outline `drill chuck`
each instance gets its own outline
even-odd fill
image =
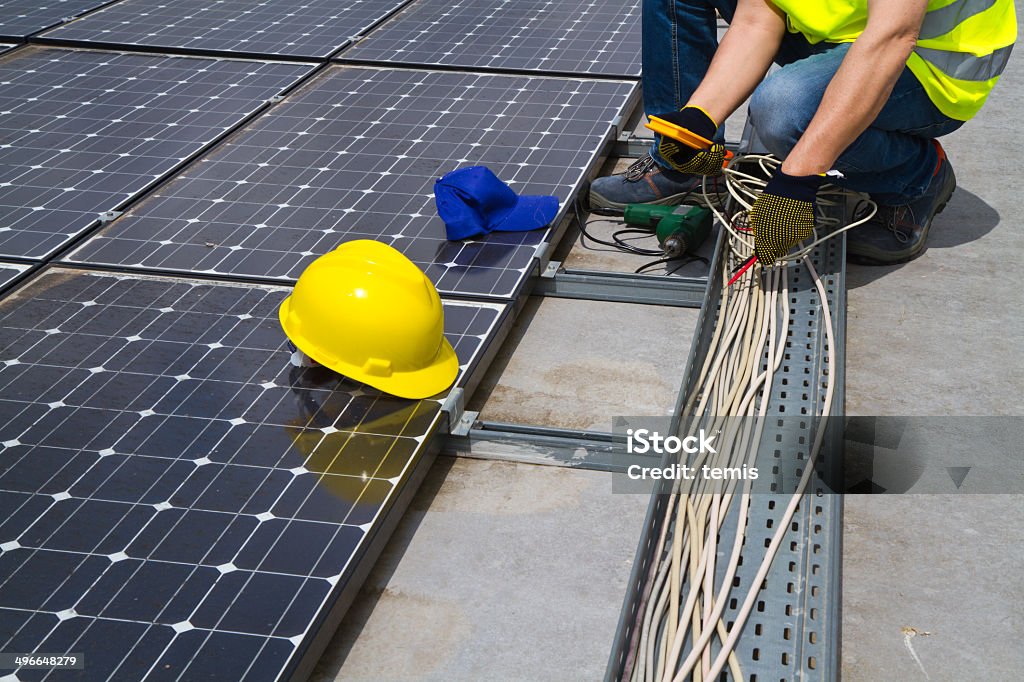
[[[711,213],[708,209],[699,207],[691,207],[684,214],[675,213],[662,219],[657,225],[656,233],[666,257],[671,258],[677,258],[695,252],[709,235],[712,221]]]
[[[679,257],[688,252],[688,245],[686,239],[678,233],[667,237],[661,245],[666,257],[671,258]]]

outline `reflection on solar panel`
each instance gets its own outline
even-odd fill
[[[309,72],[307,65],[59,49],[33,49],[17,51],[0,62],[0,255],[43,258],[97,222],[100,213],[117,209],[243,120],[271,98]]]
[[[389,242],[419,265],[443,293],[512,297],[525,278],[546,231],[496,234],[477,241],[448,242],[433,201],[433,179],[462,165],[485,164],[521,194],[556,194],[563,202],[574,195],[608,139],[612,123],[636,88],[633,83],[423,71],[334,68],[270,111],[73,253],[71,261],[179,271],[294,279],[311,259],[350,239],[373,238]]]
[[[287,677],[305,654],[323,617],[348,589],[352,571],[386,515],[403,511],[395,498],[405,494],[413,469],[430,463],[423,446],[439,425],[439,400],[410,401],[391,398],[323,369],[293,369],[275,313],[286,289],[59,270],[51,270],[0,302],[0,434],[0,651],[86,651],[89,679],[170,679],[273,680]],[[506,313],[504,305],[445,303],[446,328],[466,372],[473,370],[485,340]]]
[[[455,66],[459,67],[640,77],[640,10],[638,1],[592,0],[584,5],[543,0],[486,0],[482,1],[418,0],[394,19],[342,54],[341,58],[347,60]]]
[[[4,263],[0,262],[0,288],[11,282],[31,267],[29,265],[10,263]]]
[[[20,39],[60,23],[65,20],[106,4],[109,0],[0,0],[0,37]]]
[[[339,2],[335,0],[304,0],[300,3],[289,0],[264,0],[258,3],[247,0],[180,0],[158,3],[148,0],[125,0],[94,14],[46,33],[43,40],[81,42],[121,47],[142,46],[210,53],[325,58],[400,7],[406,0],[358,0],[354,2]]]

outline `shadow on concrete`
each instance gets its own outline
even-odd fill
[[[1001,220],[1000,214],[980,197],[963,188],[957,188],[945,210],[935,218],[928,237],[927,249],[943,249],[954,248],[981,238],[993,230]],[[902,268],[904,264],[889,266],[869,266],[849,263],[847,267],[847,289],[854,289],[872,282]]]
[[[454,457],[439,455],[426,475],[420,488],[409,503],[409,508],[402,518],[324,652],[310,677],[310,682],[326,682],[340,679],[340,671],[353,646],[362,632],[384,590],[383,586],[388,585],[407,550],[433,500],[444,483],[447,476],[456,461]]]
[[[1000,223],[1000,214],[981,198],[965,189],[958,188],[944,211],[935,220],[928,239],[928,248],[933,249],[952,248],[979,239],[994,229]]]

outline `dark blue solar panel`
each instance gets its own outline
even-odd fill
[[[408,0],[358,0],[350,3],[333,0],[264,0],[258,3],[247,0],[178,0],[174,2],[156,3],[149,0],[125,0],[94,14],[46,33],[42,40],[65,41],[123,47],[139,46],[209,53],[317,58],[327,57],[400,7]]]
[[[339,56],[345,60],[428,65],[447,65],[465,68],[639,77],[641,68],[640,4],[635,0],[593,0],[585,5],[534,0],[510,2],[506,0],[419,0]]]
[[[22,264],[0,262],[0,287],[5,286],[23,274],[30,266]]]
[[[0,61],[0,255],[44,258],[98,221],[99,214],[119,208],[236,125],[310,71],[307,65],[59,49],[32,48],[19,51]]]
[[[110,2],[110,0],[0,0],[0,38],[21,39]]]
[[[440,421],[440,399],[412,401],[390,397],[320,368],[293,368],[275,312],[287,289],[57,269],[44,274],[0,301],[0,592],[0,652],[84,652],[88,679],[275,680],[295,669],[324,615],[347,588],[358,558],[402,491]],[[446,332],[462,361],[464,381],[506,311],[504,305],[445,302]],[[38,679],[42,671],[22,671],[21,680]]]
[[[289,97],[70,255],[71,261],[173,271],[265,277],[292,281],[313,258],[351,239],[374,238],[392,244],[420,266],[442,292],[499,297],[515,297],[533,265],[537,249],[546,239],[547,231],[497,233],[478,240],[449,242],[433,201],[433,180],[451,170],[476,163],[486,165],[521,194],[554,194],[562,200],[562,213],[598,160],[618,117],[637,88],[635,83],[483,74],[336,67]]]

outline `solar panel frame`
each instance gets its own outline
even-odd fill
[[[379,550],[433,457],[444,395],[421,401],[398,400],[324,370],[290,368],[286,343],[275,313],[288,288],[50,268],[0,301],[3,357],[0,367],[0,617],[0,647],[10,651],[77,651],[86,653],[90,675],[105,679],[165,679],[170,669],[175,677],[250,680],[288,679],[315,660],[319,627],[346,607],[361,579],[358,572]],[[462,364],[457,386],[470,381],[496,332],[509,323],[509,304],[445,300],[446,328]]]
[[[85,13],[111,3],[115,0],[0,0],[0,39],[20,41],[38,32],[60,24]]]
[[[417,0],[364,38],[339,54],[336,59],[345,63],[402,64],[504,72],[539,72],[552,74],[639,78],[641,71],[640,4],[636,2],[624,3],[620,0],[590,0],[583,6],[539,0]]]
[[[443,294],[506,299],[517,297],[552,233],[548,230],[496,233],[464,241],[449,241],[433,203],[433,180],[458,167],[483,163],[520,194],[555,194],[562,204],[552,225],[558,225],[586,180],[598,165],[624,111],[633,104],[638,88],[634,82],[360,67],[331,67],[240,131],[64,258],[65,262],[154,271],[201,273],[206,276],[292,281],[313,258],[350,239],[367,238],[389,242],[421,267]]]
[[[410,0],[361,0],[351,3],[338,3],[334,0],[304,0],[300,5],[286,0],[263,0],[255,4],[246,0],[179,0],[155,3],[150,0],[122,0],[111,6],[37,36],[37,42],[67,45],[149,50],[192,54],[287,59],[324,60],[385,19]]]
[[[12,282],[21,276],[33,266],[25,264],[0,261],[0,290],[6,287]]]
[[[31,47],[0,57],[0,235],[0,255],[34,259],[47,258],[98,223],[106,212],[118,211],[260,111],[269,100],[288,90],[314,70],[309,64],[102,52],[93,50]]]

